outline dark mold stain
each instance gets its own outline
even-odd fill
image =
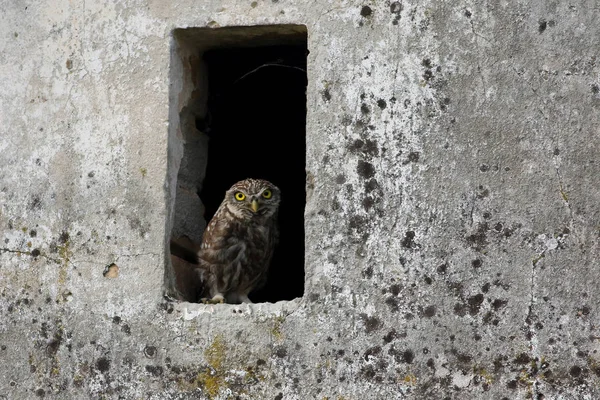
[[[597,94],[600,93],[600,86],[597,84],[593,84],[592,83],[591,88],[593,94]]]
[[[399,303],[400,303],[398,298],[390,296],[391,297],[386,298],[385,303],[389,306],[391,311],[394,312],[400,311],[399,310]]]
[[[362,276],[366,278],[372,278],[373,274],[373,268],[371,265],[364,270],[362,272]]]
[[[41,207],[41,201],[39,197],[40,196],[33,196],[28,208],[33,211],[34,210],[39,210]]]
[[[322,91],[322,96],[324,100],[324,101],[329,102],[331,99],[331,95],[329,89],[326,89]]]
[[[531,359],[529,355],[525,353],[520,353],[514,360],[515,363],[519,365],[526,365],[530,363],[531,361]]]
[[[471,18],[472,14],[470,10],[466,9],[465,8],[464,14],[467,18]]]
[[[357,172],[359,175],[365,179],[369,179],[373,177],[375,174],[375,170],[374,166],[370,163],[359,159],[357,167]]]
[[[423,310],[423,315],[428,318],[432,318],[436,313],[436,307],[433,305],[429,305],[431,306],[426,307],[424,311]]]
[[[62,232],[59,238],[59,242],[62,244],[64,244],[68,242],[69,238],[70,237],[68,232]]]
[[[415,235],[415,231],[407,231],[404,238],[402,239],[401,244],[403,247],[411,249],[415,248],[420,246],[414,242]]]
[[[496,310],[498,310],[503,307],[508,303],[508,300],[495,299],[492,303],[492,307]]]
[[[162,366],[154,365],[146,365],[145,368],[146,371],[153,375],[153,376],[158,377],[163,375],[163,368]]]
[[[344,184],[346,181],[346,177],[342,174],[340,174],[336,176],[335,181],[338,184]]]
[[[36,248],[31,251],[31,256],[35,257],[34,258],[39,256],[41,254],[40,250]]]
[[[476,259],[472,261],[471,264],[473,268],[480,268],[482,265],[482,261],[480,259]]]
[[[157,352],[157,350],[155,346],[151,346],[147,345],[144,349],[144,355],[148,358],[153,358],[156,356]]]
[[[478,223],[478,227],[476,232],[466,237],[467,243],[477,251],[481,251],[487,244],[487,237],[486,232],[488,229],[488,225],[485,221],[484,223]]]
[[[387,106],[387,104],[385,100],[381,99],[380,98],[377,102],[378,107],[382,110],[386,108]]]
[[[399,337],[399,336],[396,330],[394,329],[393,329],[387,333],[383,338],[384,343],[387,344]]]
[[[540,34],[544,32],[546,30],[547,26],[548,25],[546,20],[542,19],[540,19],[538,23],[538,31]]]
[[[365,140],[357,139],[350,145],[348,147],[349,150],[354,153],[361,153],[365,155],[372,156],[378,156],[379,152],[376,141],[367,139]]]
[[[483,164],[480,166],[480,170],[481,172],[485,172],[489,171],[490,168],[489,165],[485,164]]]
[[[439,265],[436,269],[437,273],[441,275],[442,275],[446,274],[448,266],[445,262],[444,264]]]
[[[98,370],[103,373],[108,371],[110,368],[110,360],[104,357],[100,357],[96,362],[95,365]]]
[[[582,371],[581,367],[575,365],[570,368],[569,373],[572,377],[578,377],[581,375]]]
[[[370,17],[372,14],[372,9],[368,6],[364,5],[366,6],[363,6],[360,12],[360,14],[361,16],[367,18],[365,17]]]
[[[365,114],[369,114],[370,110],[368,106],[364,103],[362,103],[361,106],[361,113],[367,115]]]
[[[408,161],[411,162],[418,162],[420,157],[420,153],[418,152],[410,152],[408,156]]]
[[[370,317],[366,314],[362,312],[359,316],[365,326],[365,330],[367,334],[370,334],[382,328],[383,324],[378,318],[374,317]]]
[[[282,358],[283,358],[287,356],[287,351],[286,347],[282,346],[277,346],[275,349],[274,353],[277,357]]]
[[[481,305],[483,302],[484,298],[483,294],[479,293],[479,294],[469,297],[467,301],[469,305],[469,311],[470,315],[475,315],[479,313]]]
[[[365,361],[369,361],[369,358],[374,355],[380,354],[381,352],[381,347],[379,346],[375,346],[366,350],[363,356],[364,356]]]

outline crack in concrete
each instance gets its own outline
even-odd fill
[[[33,254],[33,251],[23,250],[18,250],[6,248],[0,248],[0,252],[10,253],[14,254],[23,255],[28,255],[34,258],[41,257],[54,262],[58,263],[62,262],[60,260],[50,257],[40,252],[37,254]]]

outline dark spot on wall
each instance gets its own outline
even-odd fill
[[[454,306],[454,314],[461,317],[465,316],[467,311],[467,307],[463,304],[459,303],[456,303]]]
[[[481,172],[485,172],[489,171],[490,168],[489,165],[485,164],[483,164],[480,166],[480,170]]]
[[[38,397],[42,397],[42,399],[45,395],[45,391],[44,390],[40,388],[41,389],[37,389],[35,392]]]
[[[361,16],[367,18],[365,17],[370,17],[372,14],[372,9],[368,6],[364,5],[366,6],[363,6],[360,12],[360,14]]]
[[[39,197],[40,196],[33,196],[28,208],[33,211],[34,210],[39,210],[41,207],[41,201]]]
[[[560,155],[560,150],[557,148],[555,148],[553,152],[553,155],[556,156]]]
[[[473,268],[480,268],[482,265],[482,261],[480,259],[476,259],[472,261],[471,264]]]
[[[387,333],[383,338],[384,343],[387,344],[399,337],[397,331],[394,329],[393,329]]]
[[[329,102],[331,99],[331,95],[329,89],[326,89],[322,91],[322,97],[324,101]]]
[[[487,237],[486,232],[488,229],[488,225],[485,221],[484,223],[478,223],[478,227],[476,232],[472,234],[467,236],[466,239],[467,243],[477,251],[481,251],[487,244]]]
[[[372,178],[375,174],[375,170],[374,166],[370,163],[362,160],[359,160],[357,166],[357,172],[362,178],[367,179]]]
[[[432,277],[426,276],[424,278],[425,283],[429,285],[431,285],[433,281]]]
[[[420,157],[420,153],[418,152],[410,152],[408,156],[408,161],[411,162],[418,162]]]
[[[378,156],[379,152],[376,141],[368,139],[365,140],[357,139],[350,145],[348,147],[349,150],[354,153],[361,153],[370,156]]]
[[[373,178],[365,182],[365,191],[368,193],[370,193],[379,189],[380,189],[378,182],[375,178]]]
[[[575,365],[570,368],[569,373],[572,377],[578,377],[581,375],[582,371],[581,367]]]
[[[401,2],[399,1],[395,1],[390,4],[390,13],[395,14],[399,13],[403,10],[403,6]]]
[[[132,334],[131,333],[131,330],[128,324],[123,324],[122,328],[121,326],[121,331],[122,331],[128,335]]]
[[[402,355],[402,360],[407,363],[410,364],[413,362],[415,356],[413,351],[409,349],[405,351],[404,351]]]
[[[470,11],[467,9],[465,9],[464,14],[467,18],[471,18],[472,14],[471,11]]]
[[[338,184],[344,184],[346,181],[346,177],[342,174],[340,174],[336,176],[335,181]]]
[[[538,23],[538,31],[540,34],[544,32],[546,30],[547,26],[547,21],[543,19],[540,19]]]
[[[435,363],[433,358],[429,358],[426,363],[427,366],[432,369],[435,369]]]
[[[35,257],[34,258],[39,256],[41,254],[39,249],[36,248],[31,251],[31,256]]]
[[[364,324],[366,333],[370,334],[382,328],[383,324],[379,319],[373,316],[371,316],[371,317],[364,313],[361,313],[359,316]]]
[[[374,199],[372,197],[368,196],[366,196],[362,201],[361,203],[365,211],[370,211],[375,203]]]
[[[399,311],[399,299],[391,296],[386,298],[385,303],[387,305],[390,307],[390,311],[395,312]]]
[[[517,382],[516,380],[512,380],[507,383],[507,388],[508,388],[513,390],[517,388]]]
[[[593,84],[592,83],[591,88],[593,94],[597,94],[600,93],[600,86],[597,84]]]
[[[65,231],[64,233],[63,231],[59,237],[59,242],[62,244],[64,244],[68,242],[69,238],[70,237],[68,232]]]
[[[103,373],[108,371],[110,368],[110,360],[104,357],[100,357],[96,362],[95,365],[98,370]]]
[[[531,361],[531,359],[529,355],[525,353],[521,353],[517,355],[517,356],[514,360],[515,363],[519,365],[526,365],[530,363]]]
[[[387,107],[387,104],[385,100],[381,99],[380,98],[377,102],[378,107],[383,110],[384,109]]]
[[[435,316],[436,312],[436,307],[433,305],[429,305],[431,306],[426,307],[423,313],[424,316],[428,318]]]
[[[426,69],[422,76],[425,81],[429,81],[433,78],[433,74],[431,70],[430,69]]]
[[[163,368],[162,366],[152,365],[146,365],[145,368],[145,370],[151,374],[156,377],[162,376],[163,374]]]
[[[485,188],[481,185],[478,187],[478,191],[476,194],[476,198],[479,199],[483,199],[489,196],[489,189]]]
[[[380,354],[381,352],[381,347],[379,346],[375,346],[366,350],[363,356],[365,360],[365,361],[369,361],[369,358],[374,355]]]
[[[155,346],[151,346],[147,345],[144,349],[144,355],[148,358],[153,358],[156,356],[157,352],[157,350]]]
[[[404,238],[402,239],[401,244],[403,247],[408,248],[414,248],[419,246],[414,242],[415,234],[415,232],[413,231],[407,231]]]
[[[481,305],[483,302],[484,298],[483,294],[479,293],[479,294],[469,297],[467,301],[469,306],[469,311],[470,315],[475,315],[479,313]]]
[[[287,348],[284,346],[276,346],[274,352],[275,355],[280,358],[283,358],[287,356]]]
[[[114,316],[113,319],[113,323],[118,324],[120,324],[121,320],[122,319],[118,316]]]
[[[279,394],[275,396],[274,400],[281,400],[283,399],[283,395],[280,391],[280,393],[277,393]]]
[[[503,226],[502,223],[498,222],[494,227],[494,230],[498,232],[502,231]]]
[[[36,237],[37,235],[37,231],[33,230],[30,230],[29,234],[31,238],[32,237]]]
[[[372,278],[373,274],[373,268],[371,265],[364,270],[362,271],[362,275],[364,278],[368,278],[368,279]]]
[[[361,113],[365,115],[368,114],[369,114],[370,110],[368,106],[364,103],[362,103],[361,108]]]
[[[389,287],[390,292],[395,296],[396,296],[400,293],[401,287],[399,284],[394,284]]]
[[[492,307],[496,310],[498,310],[503,307],[508,303],[508,300],[495,299],[492,303]]]
[[[586,316],[590,314],[590,307],[586,305],[584,305],[578,310],[578,314],[584,315]]]
[[[441,275],[442,275],[446,274],[448,265],[445,263],[440,265],[436,268],[437,273]]]

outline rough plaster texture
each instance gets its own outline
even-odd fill
[[[597,54],[599,9],[593,1],[319,1],[132,1],[126,2],[14,1],[0,1],[0,363],[0,397],[10,399],[50,398],[241,399],[588,399],[599,398],[600,348],[598,278],[600,195],[599,130],[600,84]],[[176,28],[305,23],[309,32],[307,153],[306,258],[305,297],[291,302],[245,306],[209,306],[164,301],[167,230],[171,225],[177,167],[179,112],[172,104],[185,88],[175,79],[170,89],[171,31]],[[118,278],[102,276],[110,263],[119,265]]]

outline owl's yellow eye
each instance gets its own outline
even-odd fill
[[[267,189],[268,190],[266,190],[262,192],[262,196],[266,199],[270,199],[272,197],[272,193],[271,191]]]
[[[246,197],[244,193],[240,192],[236,192],[234,196],[236,200],[241,201],[243,201]]]

